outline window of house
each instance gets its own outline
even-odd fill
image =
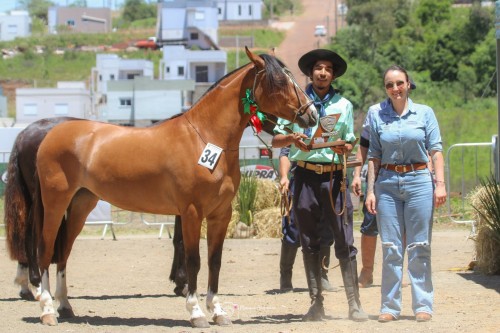
[[[35,116],[38,114],[37,105],[34,103],[28,103],[23,105],[23,115],[28,116]]]
[[[166,68],[166,73],[170,73],[170,68],[168,65]]]
[[[195,20],[203,20],[205,19],[205,15],[204,12],[198,11],[196,12],[195,13]]]
[[[115,79],[115,75],[114,74],[110,74],[110,80],[114,80]]]
[[[132,80],[137,76],[139,76],[139,74],[127,74],[127,80]]]
[[[218,7],[218,14],[221,15],[222,13],[222,8],[220,7]]]
[[[184,76],[184,67],[182,66],[178,66],[178,76]]]
[[[18,30],[18,29],[17,25],[16,25],[11,24],[7,25],[7,32],[10,34],[17,34]]]
[[[99,81],[102,81],[102,76],[103,75],[99,74]]]
[[[56,103],[54,107],[54,115],[61,116],[68,115],[69,111],[69,107],[67,103]]]
[[[131,106],[132,104],[132,99],[130,98],[121,98],[119,99],[120,103],[120,106]]]
[[[248,14],[251,18],[253,16],[252,11],[252,5],[249,5],[248,10]]]
[[[70,20],[66,20],[68,21],[66,22],[68,26],[75,26],[75,21],[71,19],[68,19]]]
[[[242,14],[242,9],[241,5],[238,5],[238,16],[241,16]]]
[[[198,82],[208,82],[208,66],[196,66],[195,69],[195,81]]]
[[[193,40],[198,40],[199,38],[199,34],[195,32],[191,32],[193,33],[190,33],[190,39]]]

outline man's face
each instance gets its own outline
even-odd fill
[[[313,88],[317,91],[321,91],[325,93],[329,90],[331,84],[334,78],[334,74],[333,67],[331,62],[326,60],[318,60],[315,64],[312,69],[312,77],[311,77]]]

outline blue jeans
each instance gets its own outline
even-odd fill
[[[431,175],[428,169],[401,174],[381,168],[375,186],[375,193],[377,200],[377,218],[378,228],[382,244],[383,260],[381,295],[381,313],[386,313],[398,318],[401,311],[401,290],[403,270],[403,261],[406,249],[408,253],[408,273],[411,284],[412,306],[414,313],[420,312],[433,313],[433,287],[431,275],[431,244],[433,209],[433,184]],[[407,248],[403,248],[403,236],[406,232]]]

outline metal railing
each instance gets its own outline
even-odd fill
[[[494,139],[492,142],[470,143],[461,143],[452,145],[447,149],[445,168],[446,182],[448,186],[447,191],[447,209],[450,220],[455,223],[464,224],[471,224],[472,233],[475,234],[475,226],[476,220],[472,219],[465,211],[473,209],[471,205],[467,201],[467,195],[473,190],[472,186],[477,187],[480,183],[481,177],[486,178],[492,173],[494,168]],[[458,212],[453,208],[451,198],[457,192],[460,199],[460,211]],[[486,155],[485,148],[488,148],[492,151],[488,154],[488,172],[485,172],[485,160],[480,157]],[[460,176],[454,178],[459,180],[458,189],[455,183],[453,176],[456,171],[460,171]],[[473,169],[471,170],[466,170],[467,166]],[[456,153],[461,153],[457,157]],[[459,162],[458,166],[454,163]]]

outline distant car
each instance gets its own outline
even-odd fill
[[[317,37],[322,37],[326,36],[327,31],[325,26],[323,25],[317,25],[315,28],[314,36],[315,35]]]

